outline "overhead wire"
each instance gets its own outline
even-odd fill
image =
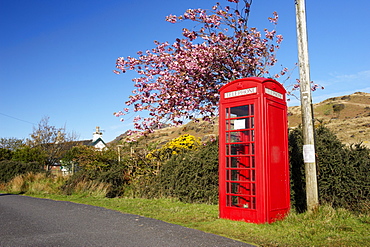
[[[11,116],[0,112],[0,115],[2,115],[16,120],[24,122],[29,124],[36,125],[37,125],[37,124],[30,122],[26,120],[21,119],[16,117]]]

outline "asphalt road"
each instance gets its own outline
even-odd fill
[[[0,194],[0,246],[3,247],[9,246],[13,247],[20,246],[74,246],[128,246],[148,247],[155,246],[174,246],[178,247],[183,246],[252,246],[247,244],[219,236],[153,219],[142,217],[137,215],[125,214],[119,212],[98,207],[68,202],[34,198],[25,196]]]

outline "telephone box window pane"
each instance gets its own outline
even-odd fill
[[[246,116],[250,116],[251,114],[250,109],[250,105],[245,105],[243,106],[239,106],[230,108],[230,117],[233,118]]]
[[[256,209],[256,201],[255,197],[249,197],[229,195],[226,198],[226,205],[230,207],[237,207],[247,209]]]
[[[232,129],[237,130],[242,129],[246,129],[246,119],[236,119],[234,120],[233,121],[233,126],[234,128]]]
[[[236,181],[247,182],[254,181],[254,170],[244,169],[242,170],[227,170],[226,173],[226,180],[232,181]]]
[[[227,157],[226,160],[226,167],[229,168],[250,168],[250,158],[248,157]]]
[[[226,167],[229,168],[237,168],[238,166],[238,157],[226,157]]]
[[[246,124],[245,128],[247,129],[251,128],[250,119],[251,118],[247,118],[246,120],[245,118],[245,126]]]
[[[239,175],[239,180],[242,181],[249,181],[247,182],[251,181],[251,174],[250,176],[251,171],[249,170],[242,170]]]
[[[246,164],[242,167],[245,168],[250,168],[251,164],[250,165],[251,161],[251,157],[245,157]]]
[[[239,131],[237,132],[227,132],[226,135],[226,141],[227,143],[242,142],[249,142],[251,138],[250,131]]]
[[[248,195],[246,196],[254,195],[255,191],[254,190],[254,184],[246,183],[240,183],[230,182],[232,183],[228,183],[226,193],[231,194]]]
[[[229,168],[230,166],[230,161],[231,163],[230,158],[231,157],[226,157],[226,167]]]
[[[236,119],[226,120],[226,130],[234,130],[249,129],[253,129],[255,126],[254,121],[254,117],[246,117],[248,118]]]
[[[241,142],[240,137],[240,136],[239,132],[229,132],[227,133],[226,134],[226,142],[229,143],[237,142]]]
[[[248,157],[240,157],[239,160],[238,164],[238,168],[248,168]]]
[[[246,154],[247,151],[249,147],[249,145],[241,144],[228,144],[230,145],[226,145],[226,155],[242,155]]]
[[[227,170],[226,173],[226,179],[232,181],[239,181],[239,171],[237,170]]]
[[[239,158],[237,157],[232,157],[231,160],[232,167],[231,165],[232,168],[237,168],[239,163]]]
[[[231,193],[234,194],[238,194],[239,190],[239,188],[240,184],[238,183],[231,183]]]
[[[238,119],[226,120],[226,130],[232,130],[247,129],[254,128],[254,121],[251,117],[249,118]]]

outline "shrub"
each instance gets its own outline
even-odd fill
[[[0,161],[5,160],[10,160],[12,157],[12,151],[8,149],[2,148],[0,148]]]
[[[205,146],[196,150],[189,150],[178,155],[174,155],[162,165],[158,175],[150,177],[146,176],[141,178],[137,185],[136,191],[136,195],[143,197],[153,198],[156,197],[177,198],[181,201],[185,202],[206,203],[217,204],[218,200],[218,141],[210,142]]]
[[[28,146],[25,146],[14,151],[12,155],[12,160],[13,160],[25,163],[35,162],[41,164],[45,164],[46,162],[47,157],[46,153],[39,148],[35,147],[32,148]]]
[[[329,203],[335,207],[342,207],[357,212],[365,212],[369,210],[369,195],[370,173],[368,168],[370,164],[370,150],[358,144],[347,147],[340,142],[333,132],[321,124],[316,129],[316,147],[319,199],[321,204]],[[304,167],[302,151],[303,142],[301,128],[290,131],[289,137],[290,158],[291,168],[291,177],[292,203],[298,211],[305,210],[306,200],[304,173]]]
[[[69,195],[82,192],[92,195],[92,194],[101,196],[100,195],[105,192],[105,196],[110,198],[122,195],[124,186],[128,183],[129,177],[126,175],[127,171],[127,167],[123,165],[114,164],[116,165],[111,165],[109,169],[104,171],[92,170],[81,170],[76,173],[70,177],[68,179],[61,187],[62,193]],[[81,189],[81,185],[84,185],[83,189]],[[104,188],[100,191],[99,188]]]
[[[306,208],[306,200],[305,177],[305,173],[303,159],[303,137],[301,128],[296,128],[289,131],[289,139],[288,137],[289,145],[290,172],[291,202],[291,206],[299,212],[303,212]]]
[[[25,163],[17,161],[11,160],[2,160],[4,161],[0,161],[0,182],[6,183],[18,175],[25,174],[29,172],[33,172],[37,173],[40,172],[44,172],[43,165],[36,162]]]
[[[94,147],[90,146],[75,146],[67,152],[65,156],[62,160],[66,165],[72,162],[76,164],[79,168],[84,170],[99,171],[103,172],[109,170],[111,166],[117,163],[117,154],[114,150],[110,149],[98,150]]]
[[[150,159],[157,160],[162,160],[160,161],[166,160],[170,158],[174,155],[180,154],[185,151],[197,149],[200,145],[201,144],[200,139],[188,134],[184,134],[174,139],[169,142],[168,142],[160,148],[152,151],[146,156]]]

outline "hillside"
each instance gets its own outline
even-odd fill
[[[330,98],[320,103],[314,104],[314,115],[317,120],[325,123],[338,137],[342,142],[348,144],[352,143],[363,142],[366,146],[370,147],[370,94],[368,93],[358,92],[353,94],[339,97]],[[214,123],[202,121],[197,123],[191,122],[185,125],[178,127],[168,127],[157,130],[149,136],[149,141],[162,144],[185,133],[193,135],[200,138],[205,141],[217,135],[218,135],[218,119],[215,119]],[[300,106],[288,107],[288,115],[289,127],[297,127],[301,122]],[[123,134],[115,139],[112,143],[116,143],[120,140],[125,139],[125,135]]]
[[[363,142],[368,147],[370,147],[370,93],[357,92],[350,95],[330,98],[319,103],[314,104],[314,116],[316,120],[324,122],[338,137],[342,142],[348,144],[352,143]],[[301,122],[300,106],[295,106],[293,107],[289,107],[288,111],[289,115],[289,127],[297,127]]]

